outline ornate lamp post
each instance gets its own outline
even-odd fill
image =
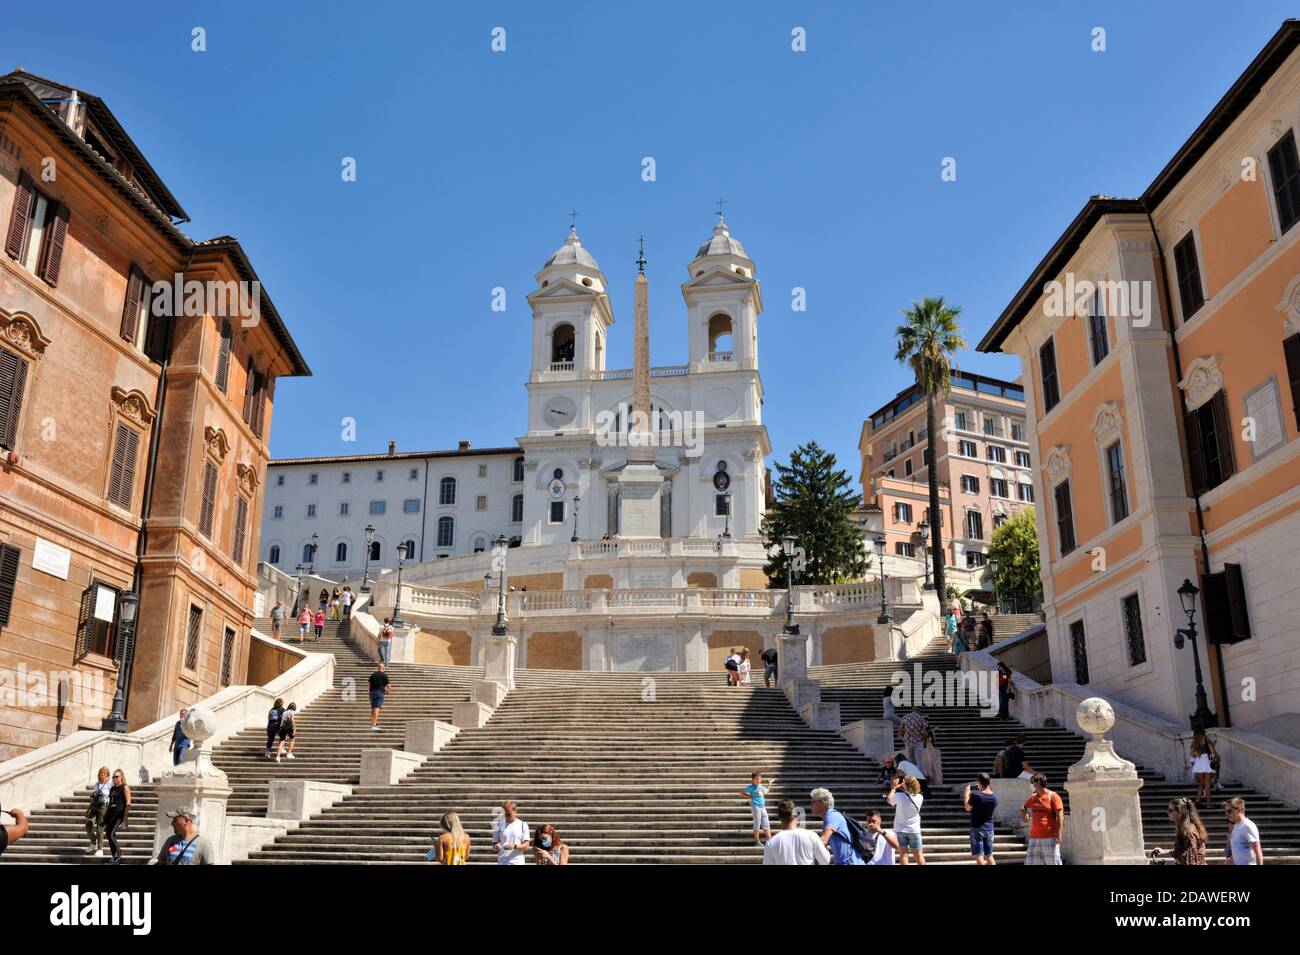
[[[389,622],[394,629],[405,627],[405,623],[401,617],[400,605],[401,599],[401,579],[404,559],[408,556],[406,543],[402,543],[397,546],[398,565],[397,586],[393,616]]]
[[[793,613],[793,598],[792,587],[793,567],[797,538],[791,534],[785,534],[782,539],[782,551],[786,558],[787,580],[787,597],[786,620],[783,632],[788,635],[799,635],[799,626],[794,622]]]
[[[363,581],[360,590],[361,593],[367,593],[371,592],[368,579],[368,566],[374,537],[375,529],[372,525],[367,525],[364,530],[365,548],[365,561],[363,573]]]
[[[494,567],[498,575],[498,603],[496,621],[491,631],[494,636],[505,636],[508,632],[504,611],[505,603],[506,556],[508,547],[508,542],[505,536],[501,534],[494,543],[493,558]]]
[[[577,526],[580,497],[575,494],[574,499],[574,518],[571,542],[578,542]]]
[[[724,531],[722,535],[723,539],[730,539],[731,537],[729,530],[729,521],[731,509],[732,495],[728,492],[724,494],[725,503],[724,526]]]
[[[880,568],[881,604],[881,612],[877,622],[881,624],[891,624],[891,617],[888,611],[887,598],[885,587],[885,578],[883,560],[885,553],[886,540],[882,537],[876,537],[874,542]]]
[[[295,616],[302,610],[302,595],[304,584],[304,575],[307,568],[300,562],[295,569],[298,582],[297,591],[294,604],[294,612]]]
[[[1193,653],[1194,673],[1196,684],[1196,711],[1189,717],[1192,729],[1218,726],[1217,716],[1210,711],[1204,686],[1197,642],[1197,630],[1194,617],[1196,612],[1195,599],[1200,590],[1189,579],[1185,579],[1177,592],[1188,620],[1188,628],[1175,630],[1174,644],[1176,648],[1182,649],[1185,640],[1191,643]]]
[[[125,692],[129,683],[130,667],[133,657],[133,649],[139,598],[133,591],[126,591],[119,595],[117,642],[119,647],[118,676],[110,713],[102,720],[101,729],[112,732],[125,733],[129,730],[125,713]]]
[[[918,526],[918,532],[921,538],[921,544],[923,553],[924,579],[923,589],[930,590],[934,590],[934,585],[930,577],[930,568],[929,564],[930,548],[929,527],[928,522],[923,520]]]
[[[314,575],[314,561],[318,546],[319,535],[314,533],[311,538],[309,566],[308,573]]]
[[[995,609],[998,609],[997,586],[997,578],[998,560],[995,556],[988,559],[988,564],[992,588],[993,600]]]

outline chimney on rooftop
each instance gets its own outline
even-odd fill
[[[471,446],[471,442],[468,440],[460,440],[458,446],[458,450],[463,452],[469,450]]]
[[[396,452],[397,445],[395,440],[390,440],[388,444],[388,456],[394,456]]]

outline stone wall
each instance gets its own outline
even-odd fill
[[[868,662],[875,659],[875,642],[874,635],[869,627],[830,627],[821,633],[821,664],[828,665],[856,662]]]
[[[465,666],[472,665],[471,654],[471,638],[467,632],[459,630],[423,628],[416,634],[414,662],[418,664],[436,664]]]
[[[581,670],[583,666],[582,656],[583,642],[581,635],[575,631],[560,631],[530,633],[527,638],[527,654],[524,666],[534,669],[550,669]]]

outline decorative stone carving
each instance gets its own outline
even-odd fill
[[[204,435],[207,452],[219,463],[223,463],[230,449],[230,442],[222,429],[207,426],[204,430]]]
[[[1185,394],[1188,411],[1194,411],[1211,399],[1222,387],[1223,376],[1218,364],[1220,355],[1197,357],[1187,367],[1183,378],[1178,384]]]
[[[746,459],[753,460],[761,459],[764,455],[760,447],[752,447],[744,450],[743,454]]]
[[[1070,814],[1067,818],[1062,856],[1071,864],[1143,864],[1146,860],[1139,792],[1143,784],[1134,765],[1116,754],[1113,743],[1103,736],[1115,723],[1114,710],[1106,700],[1096,697],[1083,700],[1075,712],[1079,728],[1093,737],[1086,744],[1083,758],[1069,768],[1065,787],[1070,797]]]
[[[1096,441],[1102,447],[1110,444],[1119,437],[1122,427],[1122,416],[1119,405],[1113,401],[1108,401],[1099,406],[1094,416],[1092,427]]]
[[[254,497],[257,488],[260,482],[257,467],[244,463],[237,463],[236,470],[240,490],[245,496],[250,498]]]
[[[136,388],[130,391],[114,386],[111,391],[112,398],[120,414],[129,420],[144,428],[148,428],[156,416],[156,412],[152,409],[146,396]]]
[[[41,333],[39,326],[33,317],[23,312],[10,313],[0,308],[0,333],[6,342],[28,357],[34,359],[39,359],[51,341]]]
[[[1071,472],[1071,464],[1069,456],[1069,446],[1056,445],[1048,453],[1044,467],[1044,471],[1047,476],[1049,485],[1054,486],[1069,477]]]
[[[1138,253],[1147,252],[1154,252],[1154,243],[1150,238],[1139,236],[1127,236],[1119,239],[1118,244],[1119,251],[1123,253],[1128,252]]]
[[[1275,307],[1284,316],[1284,333],[1289,336],[1300,332],[1300,274],[1297,274],[1289,283],[1281,300]]]
[[[525,471],[532,472],[537,471],[539,464],[539,462],[535,460],[525,460],[524,465]]]

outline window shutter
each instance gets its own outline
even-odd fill
[[[1231,626],[1232,643],[1247,639],[1252,636],[1243,578],[1239,564],[1224,564],[1224,570],[1228,615]]]
[[[4,349],[0,349],[0,447],[12,450],[16,446],[19,418],[25,386],[27,363],[17,355]]]
[[[266,408],[268,399],[268,388],[269,380],[267,375],[259,373],[257,377],[257,385],[254,399],[253,418],[253,430],[257,436],[262,437],[264,433]]]
[[[242,420],[251,427],[253,420],[253,412],[258,376],[252,358],[247,362],[247,369]]]
[[[80,660],[89,652],[90,646],[92,602],[94,598],[96,587],[93,581],[82,594],[79,611],[76,641],[74,649],[74,660]]]
[[[1218,391],[1211,401],[1215,436],[1219,452],[1221,475],[1220,483],[1229,479],[1235,472],[1231,422],[1229,418],[1224,391]]]
[[[17,547],[7,545],[0,545],[0,628],[8,626],[11,612],[21,551]]]
[[[133,266],[130,270],[121,324],[120,334],[123,339],[131,343],[135,342],[138,329],[138,320],[143,288],[143,275]]]
[[[1193,493],[1198,495],[1204,493],[1206,489],[1206,479],[1201,438],[1200,423],[1198,412],[1192,411],[1185,416],[1185,431],[1187,443],[1189,466]]]
[[[150,314],[145,345],[145,354],[151,361],[161,364],[167,359],[168,339],[174,318],[170,315]]]
[[[15,259],[21,258],[22,250],[33,193],[30,179],[26,173],[22,173],[18,182],[11,214],[11,219],[6,239],[5,250],[9,256]]]
[[[213,464],[206,462],[199,519],[199,530],[205,536],[210,538],[212,534],[214,515],[217,478],[217,470]]]
[[[126,434],[129,430],[125,425],[119,424],[116,431],[111,464],[108,492],[108,500],[122,507],[124,466],[124,458],[126,451]]]
[[[241,495],[237,500],[237,508],[233,539],[232,556],[235,563],[242,566],[243,562],[247,519],[248,513],[248,501]]]
[[[61,271],[61,263],[69,219],[68,205],[60,203],[53,214],[38,270],[38,274],[51,286],[57,286]]]
[[[1294,416],[1296,420],[1297,429],[1300,430],[1300,333],[1288,337],[1283,343]]]
[[[215,375],[215,380],[218,387],[223,393],[227,392],[232,339],[232,330],[228,321],[222,324],[219,350]]]

